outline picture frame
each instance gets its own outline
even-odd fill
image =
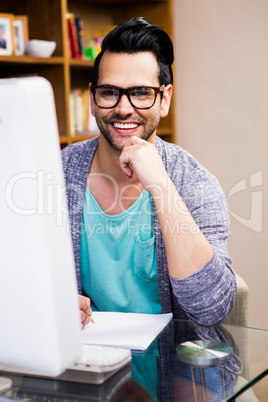
[[[13,22],[13,14],[6,14],[0,13],[0,55],[12,55],[13,53],[14,44],[13,27],[12,20]]]
[[[28,18],[25,14],[20,16],[14,16],[12,21],[13,25],[14,43],[14,51],[15,55],[23,55],[25,52],[25,42],[29,41],[28,24]]]

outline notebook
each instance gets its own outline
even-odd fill
[[[90,344],[108,346],[115,346],[130,349],[132,350],[145,351],[164,328],[172,319],[172,313],[164,314],[144,314],[132,313],[110,312],[93,312],[95,324],[89,323],[82,332],[82,342],[85,344]]]

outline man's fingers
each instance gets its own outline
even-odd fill
[[[89,315],[85,314],[84,312],[80,310],[80,318],[82,326],[83,329],[84,327],[84,326],[90,323],[90,320]]]
[[[127,165],[129,164],[123,164],[122,166],[122,170],[125,175],[127,178],[131,178],[133,175],[133,170]]]
[[[81,322],[87,315],[87,317],[92,314],[92,310],[90,306],[90,299],[86,297],[79,295],[79,302],[81,314]],[[82,314],[84,314],[83,316],[82,318]]]

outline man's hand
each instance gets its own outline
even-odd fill
[[[90,299],[86,297],[79,295],[78,294],[80,310],[80,314],[82,326],[84,329],[84,326],[88,324],[90,321],[90,317],[92,313],[92,310],[90,306]]]
[[[157,184],[161,185],[166,184],[168,179],[166,171],[161,158],[154,144],[146,141],[135,136],[132,136],[125,144],[119,159],[120,163],[120,166],[126,177],[131,178],[134,172],[146,191],[151,192]]]

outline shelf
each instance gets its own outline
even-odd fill
[[[58,57],[51,57],[47,58],[39,57],[26,56],[28,55],[20,56],[11,55],[9,56],[0,56],[0,62],[8,63],[27,64],[64,64],[65,60],[64,57],[56,56]],[[93,68],[94,62],[95,61],[89,60],[84,60],[67,58],[65,62],[71,66],[86,67],[84,68],[89,67]]]
[[[16,56],[13,55],[9,56],[0,56],[0,62],[8,63],[27,64],[63,64],[64,62],[64,58],[62,57],[56,57],[44,58],[40,57],[24,56]]]
[[[157,135],[162,137],[167,136],[169,136],[173,134],[172,130],[169,128],[161,127],[163,128],[158,128],[157,131]]]
[[[68,59],[68,62],[70,66],[84,67],[86,67],[84,68],[89,67],[93,68],[94,62],[90,60],[71,59]]]
[[[64,144],[69,142],[68,139],[68,137],[66,136],[60,136],[59,138],[60,144]]]
[[[91,134],[93,135],[82,135],[72,136],[71,138],[71,142],[77,142],[87,140],[95,137],[98,135],[94,134],[95,135]]]

